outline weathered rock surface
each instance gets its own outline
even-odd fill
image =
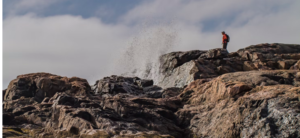
[[[193,83],[186,88],[180,97],[186,101],[185,106],[176,113],[178,115],[180,124],[189,128],[191,138],[192,137],[274,137],[300,137],[300,105],[300,87],[296,85],[299,81],[295,79],[296,75],[300,71],[252,71],[250,72],[241,72],[225,74],[210,81],[205,83]]]
[[[72,95],[87,95],[91,90],[91,89],[87,81],[87,80],[75,77],[70,78],[64,77],[59,76],[47,73],[34,73],[32,74],[20,75],[15,79],[11,81],[6,91],[4,96],[4,100],[13,100],[18,99],[23,96],[26,97],[34,97],[37,101],[41,102],[45,97],[51,97],[57,92],[66,92]]]
[[[153,85],[153,81],[151,80],[143,80],[137,77],[133,78],[129,77],[116,76],[112,76],[110,77],[106,77],[102,79],[97,81],[95,85],[94,84],[95,94],[96,94],[109,97],[113,96],[119,93],[126,93],[134,95],[141,95],[145,94],[143,90],[143,88],[145,88]]]
[[[8,137],[92,137],[117,138],[131,137],[156,138],[184,138],[207,137],[264,137],[269,138],[278,137],[295,138],[300,136],[300,45],[274,44],[261,44],[252,46],[230,53],[223,49],[214,49],[207,51],[174,52],[160,56],[160,82],[135,77],[111,76],[99,80],[91,87],[85,79],[75,77],[69,78],[47,73],[36,73],[21,75],[11,81],[7,89],[3,91],[3,136]]]
[[[180,127],[176,125],[176,119],[175,112],[182,107],[181,101],[176,96],[180,94],[183,89],[179,88],[171,88],[164,90],[160,87],[154,86],[152,80],[143,80],[137,77],[133,78],[118,76],[111,76],[97,81],[95,85],[95,90],[91,92],[90,88],[86,89],[76,89],[75,93],[71,90],[67,88],[72,88],[72,84],[70,87],[64,87],[70,83],[64,81],[56,88],[66,88],[62,91],[54,92],[52,96],[46,96],[41,100],[36,98],[34,94],[27,96],[22,95],[20,98],[10,100],[8,98],[3,102],[4,112],[3,116],[6,120],[3,125],[11,125],[15,126],[27,124],[42,126],[45,129],[35,128],[35,133],[30,135],[37,137],[83,137],[104,135],[108,137],[118,136],[123,137],[141,136],[150,137],[183,137],[183,131]],[[30,91],[25,91],[19,95],[27,92],[33,93],[44,87],[47,83],[39,81],[42,85]],[[17,95],[21,88],[13,86],[14,89],[8,88],[8,92]],[[26,74],[28,80],[33,80],[30,76],[38,76],[37,78],[46,74],[36,73],[38,74]],[[28,81],[22,85],[27,86],[39,85],[40,84]],[[84,79],[76,78],[76,82]],[[46,88],[42,90],[48,92]],[[61,78],[59,75],[54,77]],[[85,90],[84,92],[79,90]]]
[[[197,79],[213,78],[226,73],[241,71],[262,70],[269,70],[284,69],[299,70],[300,66],[300,45],[288,44],[281,44],[276,43],[272,44],[262,44],[254,45],[241,49],[236,52],[229,53],[223,49],[212,49],[208,51],[197,51],[197,50],[185,52],[174,52],[160,56],[160,61],[161,64],[160,69],[160,78],[156,84],[164,88],[173,87],[183,87],[187,85],[193,81]]]

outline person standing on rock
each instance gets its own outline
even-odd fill
[[[223,31],[222,30],[223,40],[222,38],[223,49],[227,49],[227,45],[229,41],[229,36]]]

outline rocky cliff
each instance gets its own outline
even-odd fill
[[[276,70],[281,69],[300,70],[300,50],[299,45],[283,44],[276,44],[264,44],[254,45],[241,49],[236,52],[229,53],[223,49],[213,49],[206,51],[195,50],[186,52],[175,52],[163,55],[160,58],[160,78],[157,83],[162,87],[183,87],[196,79],[213,78],[223,74],[234,72],[242,71],[261,70]]]
[[[262,44],[249,46],[236,52],[229,53],[223,49],[214,49],[206,51],[195,50],[184,52],[174,52],[160,56],[159,79],[155,81],[136,77],[111,76],[101,79],[91,86],[85,79],[75,77],[69,78],[47,73],[35,73],[21,75],[11,81],[7,89],[3,91],[3,134],[6,138],[10,136],[21,137],[101,137],[105,138],[130,137],[160,138],[231,137],[281,137],[292,138],[300,137],[300,45],[282,44]]]

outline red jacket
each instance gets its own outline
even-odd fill
[[[223,38],[222,42],[225,43],[227,43],[227,39],[228,39],[226,34],[223,34]]]

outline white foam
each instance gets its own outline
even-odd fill
[[[126,48],[125,48],[120,57],[114,65],[113,74],[117,74],[131,77],[136,76],[145,79],[153,79],[155,84],[160,79],[159,70],[159,56],[167,53],[171,51],[172,49],[177,43],[178,34],[174,24],[172,22],[167,24],[157,25],[155,27],[147,25],[146,24],[142,26],[141,30],[136,37],[134,37]]]

